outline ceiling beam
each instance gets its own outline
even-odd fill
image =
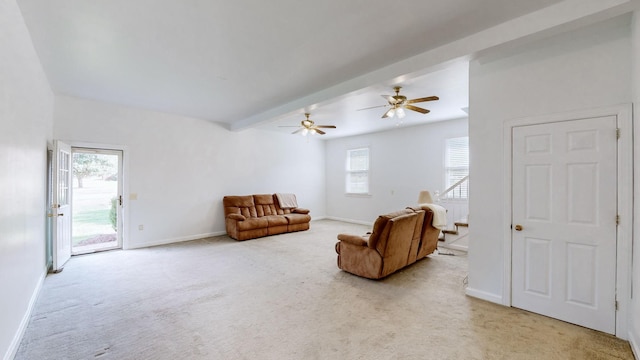
[[[556,4],[508,21],[466,37],[381,68],[314,93],[305,96],[244,119],[233,122],[230,126],[230,130],[239,131],[267,123],[295,112],[304,112],[305,108],[316,107],[322,104],[375,85],[384,84],[389,86],[401,83],[405,77],[413,77],[440,70],[455,61],[466,61],[482,52],[496,47],[550,36],[611,18],[638,9],[640,0],[566,0]]]

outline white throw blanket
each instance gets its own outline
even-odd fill
[[[276,196],[278,200],[278,202],[281,208],[285,209],[286,208],[297,208],[298,206],[295,194],[281,193],[276,193]]]
[[[427,203],[419,204],[422,207],[426,207],[433,211],[434,215],[432,221],[432,226],[438,229],[442,229],[446,227],[447,223],[446,210],[445,208],[439,205]]]

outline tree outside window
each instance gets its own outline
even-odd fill
[[[88,177],[104,174],[111,166],[112,164],[103,157],[96,154],[82,153],[78,152],[73,154],[73,175],[78,179],[78,188],[83,188],[83,180]]]

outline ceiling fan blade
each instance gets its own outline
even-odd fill
[[[331,128],[335,129],[337,127],[334,125],[317,125],[316,128]]]
[[[411,110],[422,113],[422,114],[426,114],[430,112],[430,110],[429,110],[415,106],[411,105],[406,105],[405,108]]]
[[[384,118],[393,117],[395,113],[395,109],[393,108],[390,109],[386,112],[383,114],[382,118]]]
[[[439,97],[435,96],[430,96],[428,97],[418,98],[406,101],[406,104],[410,104],[429,101],[439,100]]]
[[[319,134],[322,135],[326,134],[325,132],[316,128],[314,128],[314,131]]]
[[[384,107],[388,107],[390,105],[386,104],[385,105],[381,105],[364,108],[358,109],[356,111],[368,110],[371,109]]]
[[[391,104],[396,104],[397,102],[397,100],[391,95],[380,95],[384,98]]]
[[[292,134],[296,134],[304,130],[306,128],[301,128],[291,133]]]

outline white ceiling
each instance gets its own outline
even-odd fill
[[[403,85],[402,93],[409,98],[437,95],[442,100],[421,105],[431,110],[429,115],[409,114],[403,125],[465,117],[460,108],[467,106],[467,64],[461,60],[443,69],[426,69],[418,74],[397,74],[378,84],[313,103],[302,104],[297,110],[276,110],[281,106],[434,48],[468,36],[506,21],[556,3],[562,0],[454,0],[438,1],[416,0],[392,1],[352,0],[280,0],[268,2],[257,0],[215,1],[197,0],[55,0],[17,0],[52,87],[56,93],[196,117],[230,125],[248,121],[250,126],[277,131],[292,131],[278,125],[299,125],[305,111],[310,111],[317,124],[336,124],[340,128],[328,131],[327,138],[376,131],[395,126],[395,120],[381,120],[384,108],[361,111],[355,109],[385,104],[379,94],[392,94],[392,85]],[[255,120],[256,114],[270,114]]]

